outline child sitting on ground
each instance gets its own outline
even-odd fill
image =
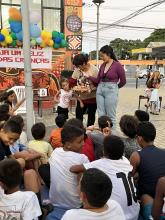
[[[93,162],[84,164],[72,166],[70,169],[70,171],[78,174],[83,172],[91,168],[96,168],[102,171],[107,175],[108,175],[112,182],[113,187],[112,190],[111,199],[112,199],[119,203],[125,215],[125,219],[130,220],[136,220],[138,219],[139,211],[139,204],[137,201],[136,194],[136,190],[133,183],[133,179],[131,176],[132,167],[128,159],[123,156],[124,150],[124,144],[120,137],[114,136],[113,135],[105,137],[104,142],[104,157],[98,160],[94,161]]]
[[[6,159],[1,161],[0,162],[0,219],[18,219],[29,220],[33,220],[37,218],[41,215],[41,211],[37,197],[34,192],[27,191],[22,192],[19,187],[22,181],[22,170],[20,165],[16,160],[12,159]]]
[[[69,107],[70,101],[73,95],[73,91],[69,88],[69,83],[68,79],[64,78],[61,81],[61,88],[58,93],[57,93],[55,97],[55,101],[58,101],[59,99],[59,105],[58,103],[57,111],[58,115],[62,114],[65,115],[66,119],[68,119]],[[79,97],[77,96],[76,95],[77,100],[79,100],[82,107],[83,107],[83,103]]]
[[[22,130],[20,137],[13,145],[10,145],[10,150],[12,154],[13,154],[16,159],[21,158],[25,160],[26,164],[25,164],[27,169],[30,168],[34,168],[34,164],[36,159],[40,158],[42,155],[42,154],[37,152],[33,150],[28,149],[27,146],[27,137],[26,133]],[[24,124],[23,118],[19,115],[16,115],[10,118],[11,121],[15,121],[17,123],[21,126],[21,130],[22,128],[23,130]]]
[[[119,220],[125,220],[125,217],[123,212],[119,204],[116,202],[110,199],[111,194],[112,190],[112,183],[110,179],[105,173],[100,170],[95,168],[91,168],[84,172],[80,185],[80,192],[81,190],[80,196],[83,203],[83,208],[79,209],[73,209],[66,212],[63,217],[62,220],[88,220],[86,219],[95,220],[108,220],[112,219]]]
[[[103,155],[103,144],[105,136],[110,135],[112,131],[111,131],[113,124],[111,120],[108,116],[102,116],[98,118],[98,124],[99,128],[95,127],[96,126],[91,126],[87,128],[87,134],[90,139],[91,137],[92,143],[93,141],[95,155],[95,159],[100,159]],[[90,131],[92,132],[89,132]]]
[[[141,148],[138,144],[136,139],[138,123],[139,123],[137,119],[133,116],[127,115],[123,115],[121,118],[119,123],[121,131],[122,131],[125,136],[126,137],[122,137],[123,142],[124,142],[125,147],[124,154],[125,152],[125,156],[128,160],[130,158],[131,154],[135,151],[141,150]]]
[[[61,136],[61,132],[66,121],[66,117],[62,114],[58,115],[55,119],[55,122],[58,128],[53,129],[51,133],[49,141],[51,145],[54,149],[58,147],[62,147]]]
[[[33,150],[37,152],[42,154],[41,158],[40,159],[41,164],[46,164],[48,163],[48,159],[53,151],[53,150],[50,144],[44,140],[43,140],[45,136],[46,130],[46,128],[44,124],[42,123],[37,123],[33,125],[31,129],[32,135],[34,139],[28,143],[28,148]]]
[[[65,125],[61,133],[63,148],[56,148],[53,152],[49,160],[50,166],[50,190],[49,194],[50,200],[54,207],[54,211],[47,216],[47,220],[54,219],[58,216],[58,219],[61,219],[66,210],[73,208],[80,208],[82,205],[77,188],[78,186],[78,181],[77,176],[69,171],[69,169],[72,165],[89,162],[86,156],[82,154],[80,154],[84,139],[84,131],[78,128],[73,126],[69,126]]]
[[[134,114],[134,115],[136,118],[136,120],[137,118],[139,122],[149,121],[150,120],[150,116],[149,116],[148,112],[141,110],[136,110]]]

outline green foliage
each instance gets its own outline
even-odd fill
[[[153,32],[152,32],[150,36],[145,39],[144,40],[144,45],[146,46],[151,42],[165,42],[165,29],[157,29]]]

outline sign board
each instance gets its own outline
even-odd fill
[[[48,96],[48,92],[46,88],[40,88],[39,91],[39,95],[38,93],[39,97],[44,97]]]
[[[24,62],[23,49],[17,48],[0,48],[0,67],[17,68],[24,68]],[[39,47],[35,48],[31,48],[31,61],[32,69],[42,68],[45,69],[51,69],[52,65],[52,48],[42,48]]]

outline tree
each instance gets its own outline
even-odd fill
[[[151,42],[165,42],[165,29],[156,29],[155,31],[150,34],[150,36],[144,39],[144,43],[145,47]]]

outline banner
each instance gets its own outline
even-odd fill
[[[23,49],[11,48],[0,48],[0,67],[17,68],[24,68],[24,62]],[[31,61],[32,69],[38,69],[36,68],[43,69],[51,69],[52,65],[52,49],[47,47],[48,48],[43,48],[37,47],[35,48],[31,48]]]

